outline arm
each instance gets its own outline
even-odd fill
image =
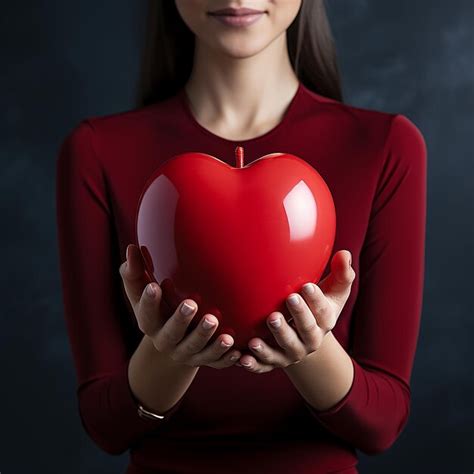
[[[172,407],[172,397],[159,399],[162,383],[170,372],[169,365],[158,355],[151,352],[144,339],[135,353],[137,331],[127,310],[119,273],[120,257],[114,234],[112,216],[107,199],[105,182],[100,164],[94,154],[92,128],[89,122],[84,120],[62,142],[57,161],[56,180],[57,232],[65,318],[77,375],[77,393],[80,418],[87,433],[100,448],[111,454],[121,454],[143,435],[159,428],[178,408],[180,401]],[[131,373],[138,392],[151,405],[155,395],[159,401],[155,406],[167,417],[162,420],[150,420],[141,418],[137,413],[136,399],[130,388],[128,369],[132,354]],[[182,379],[189,376],[180,372],[175,380],[176,384],[182,387]]]
[[[345,353],[331,333],[327,334],[319,352],[309,355],[308,360],[284,370],[300,391],[311,414],[330,431],[367,454],[376,454],[390,447],[403,429],[408,419],[410,407],[410,380],[420,323],[424,275],[424,251],[426,208],[426,145],[420,131],[404,115],[396,115],[393,119],[384,150],[384,160],[372,207],[368,228],[360,258],[360,287],[353,311],[352,344],[350,354]],[[331,387],[326,386],[331,379]]]
[[[135,400],[154,413],[161,414],[169,412],[181,400],[197,374],[199,367],[192,367],[177,363],[161,352],[157,351],[152,341],[148,336],[144,336],[140,344],[130,359],[128,370],[129,383]],[[149,376],[154,373],[154,377]]]

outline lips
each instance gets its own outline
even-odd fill
[[[211,15],[220,16],[238,16],[253,15],[265,13],[265,11],[247,8],[237,8],[239,9],[231,8],[225,8],[217,10],[208,13]]]

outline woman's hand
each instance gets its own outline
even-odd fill
[[[287,306],[292,316],[288,323],[280,312],[272,312],[267,320],[267,324],[282,350],[274,349],[258,338],[252,338],[249,342],[249,347],[252,351],[253,355],[244,354],[237,365],[244,367],[255,373],[265,373],[277,368],[284,368],[290,365],[298,363],[308,355],[318,350],[321,345],[326,334],[332,330],[350,294],[352,283],[355,277],[355,272],[351,266],[351,252],[344,250],[335,253],[331,261],[331,272],[317,285],[309,282],[302,286],[302,298],[296,293],[290,294],[287,300]],[[296,305],[291,304],[295,296]],[[279,321],[279,325],[272,324]]]
[[[220,369],[234,365],[241,355],[239,351],[230,349],[234,342],[232,336],[226,334],[220,335],[212,344],[206,345],[216,330],[218,325],[218,319],[212,314],[205,314],[197,327],[185,337],[186,330],[197,310],[197,303],[190,299],[183,300],[168,320],[163,324],[160,314],[161,288],[156,282],[148,283],[141,253],[136,245],[130,244],[127,248],[127,260],[121,264],[119,271],[123,281],[125,291],[134,312],[140,330],[153,341],[154,346],[158,351],[167,355],[175,362],[193,367],[205,365],[213,368]]]

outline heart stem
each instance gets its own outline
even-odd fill
[[[244,164],[244,151],[242,146],[237,146],[235,150],[236,168],[243,168]]]

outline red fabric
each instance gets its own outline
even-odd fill
[[[193,116],[184,91],[163,102],[120,113],[83,119],[69,132],[60,147],[57,162],[57,224],[65,317],[76,369],[78,408],[85,431],[102,450],[115,455],[130,449],[130,473],[170,472],[181,473],[243,472],[302,473],[336,472],[357,465],[357,449],[368,454],[380,453],[392,445],[408,421],[410,406],[410,379],[420,323],[423,290],[426,201],[426,146],[421,132],[406,116],[355,107],[320,96],[301,84],[279,124],[270,131],[252,140],[231,141],[218,136],[201,126]],[[238,367],[219,370],[202,367],[184,397],[169,411],[166,421],[142,420],[137,414],[127,375],[128,360],[142,337],[122,289],[118,267],[125,259],[126,244],[133,242],[135,210],[143,185],[155,168],[175,154],[201,150],[233,165],[235,145],[244,145],[246,164],[271,152],[290,152],[308,161],[324,177],[333,194],[337,215],[337,233],[333,252],[343,249],[351,250],[356,277],[351,294],[333,332],[351,357],[356,372],[350,392],[332,408],[319,413],[305,401],[281,369],[259,375]],[[330,271],[329,262],[322,277]]]

